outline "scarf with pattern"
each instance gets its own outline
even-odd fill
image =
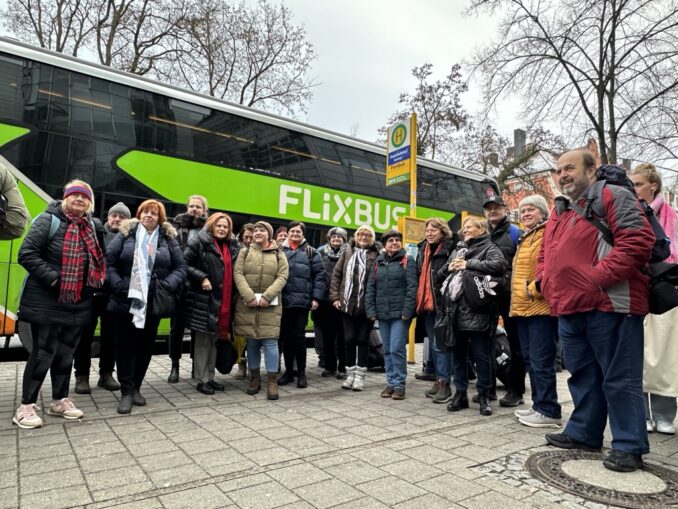
[[[87,272],[86,285],[95,288],[102,288],[106,271],[103,253],[96,238],[93,226],[88,216],[78,217],[65,212],[68,224],[64,237],[62,256],[62,263],[60,279],[60,290],[58,302],[63,303],[75,303],[80,302],[85,279],[84,275],[85,263],[87,263]]]

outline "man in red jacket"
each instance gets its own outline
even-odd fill
[[[561,192],[568,197],[556,199],[556,207],[545,228],[544,240],[538,262],[536,276],[541,291],[551,305],[551,313],[559,318],[559,332],[567,367],[571,374],[568,383],[575,406],[564,432],[546,434],[546,441],[559,448],[597,451],[601,449],[608,412],[612,437],[612,448],[603,465],[612,470],[627,472],[634,471],[642,465],[642,455],[649,452],[642,395],[643,343],[643,316],[648,313],[649,277],[641,270],[647,265],[654,242],[654,235],[635,197],[627,189],[607,184],[599,196],[589,196],[589,188],[596,179],[596,167],[594,155],[584,149],[564,153],[558,160],[556,175]],[[589,200],[601,200],[606,217],[600,219],[607,223],[614,237],[614,247],[607,244],[593,224],[576,213],[571,207],[572,201],[585,209]]]

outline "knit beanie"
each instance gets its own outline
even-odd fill
[[[345,243],[348,239],[348,234],[346,230],[344,228],[338,227],[334,227],[329,230],[327,237],[328,241],[333,235],[338,235],[342,237]]]
[[[395,229],[390,229],[388,230],[382,234],[381,240],[382,244],[386,244],[389,239],[394,237],[400,239],[402,242],[403,238],[403,237],[402,233]]]
[[[127,219],[131,219],[131,213],[129,208],[122,202],[118,202],[108,210],[108,215],[114,214],[112,213],[117,213],[123,216]]]
[[[254,230],[258,227],[262,227],[266,229],[268,231],[269,235],[269,240],[274,240],[274,236],[273,238],[274,232],[272,227],[268,222],[264,221],[257,221],[254,225]]]

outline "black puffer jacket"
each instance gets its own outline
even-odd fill
[[[515,228],[518,234],[518,238],[523,234],[523,230],[511,225],[508,217],[504,217],[495,228],[490,227],[490,240],[499,247],[508,263],[508,268],[506,274],[506,279],[510,281],[512,263],[517,249],[517,241],[515,244],[511,237],[510,230],[511,228]]]
[[[319,301],[323,299],[327,285],[327,277],[322,256],[304,240],[296,250],[292,250],[287,240],[283,242],[281,249],[287,258],[289,266],[289,275],[282,294],[283,300],[283,307],[310,308],[312,299]]]
[[[456,246],[457,238],[456,234],[451,238],[445,238],[436,246],[436,250],[433,255],[431,261],[430,277],[434,294],[435,303],[437,312],[442,306],[442,298],[440,290],[446,276],[441,275],[440,269],[446,266],[448,258]],[[428,242],[424,240],[418,244],[417,262],[418,280],[421,281],[421,273],[424,256],[424,249],[428,249]]]
[[[334,250],[329,244],[322,245],[318,250],[322,257],[326,272],[326,287],[322,301],[330,301],[329,295],[331,279],[334,269],[339,259],[347,247],[345,242],[338,250]]]
[[[72,326],[83,325],[91,322],[91,300],[95,290],[85,284],[81,294],[81,300],[76,303],[58,303],[60,287],[58,282],[61,276],[64,239],[68,225],[68,221],[61,207],[62,202],[58,200],[50,203],[45,211],[38,216],[28,232],[20,248],[18,255],[18,263],[25,268],[28,274],[21,297],[18,314],[20,320],[28,322]],[[53,216],[59,219],[60,225],[50,240],[49,235]],[[86,282],[88,267],[85,266],[83,274]],[[82,250],[86,249],[84,242],[81,242]]]
[[[375,267],[370,274],[366,291],[365,306],[367,316],[383,320],[399,319],[404,316],[408,319],[412,318],[415,312],[418,281],[416,263],[412,256],[406,255],[406,250],[402,249],[393,256],[383,253],[378,256],[375,263]]]
[[[467,241],[468,251],[465,257],[467,261],[466,269],[485,275],[500,277],[504,275],[509,266],[499,247],[491,241],[488,234]],[[499,314],[497,304],[481,309],[471,307],[463,293],[457,302],[448,303],[447,310],[453,317],[454,329],[460,331],[469,331],[490,332],[496,328]],[[448,277],[447,264],[440,269],[441,277]],[[448,263],[452,261],[457,255],[456,248],[449,258]]]
[[[216,334],[222,301],[223,283],[225,267],[222,254],[217,247],[214,237],[208,231],[203,229],[198,234],[196,238],[192,239],[184,250],[184,257],[187,265],[189,285],[186,295],[184,312],[186,327],[194,331]],[[231,269],[230,278],[233,279],[233,270],[239,249],[237,241],[233,239],[227,242],[231,256]],[[210,281],[212,288],[211,292],[202,290],[202,282],[206,277]],[[232,280],[231,292],[232,298],[231,306],[235,304],[236,289],[235,284]]]
[[[137,230],[140,226],[138,219],[123,221],[118,234],[108,246],[106,254],[107,273],[111,295],[108,307],[109,311],[119,314],[129,313],[130,301],[127,296],[129,290],[130,278],[133,264]],[[176,239],[177,232],[171,224],[164,222],[160,228],[156,253],[152,271],[152,276],[148,299],[151,303],[156,280],[161,280],[170,290],[177,290],[183,283],[186,277],[186,266],[181,249]]]

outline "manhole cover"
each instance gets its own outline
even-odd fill
[[[567,450],[538,452],[527,459],[526,469],[535,477],[562,490],[593,501],[631,509],[641,509],[678,507],[678,473],[667,469],[646,463],[641,471],[630,473],[618,473],[607,470],[602,465],[603,456],[599,453]]]

